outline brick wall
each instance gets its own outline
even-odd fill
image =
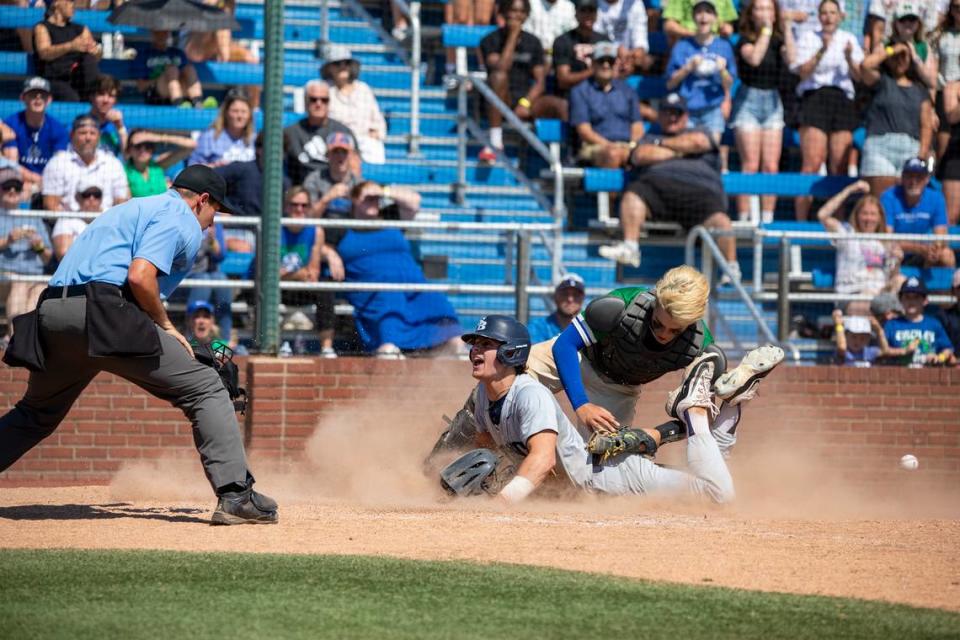
[[[960,472],[960,369],[843,369],[835,367],[783,367],[764,383],[761,395],[744,414],[745,433],[738,448],[738,456],[775,447],[786,455],[812,456],[829,461],[849,477],[872,481],[907,451],[919,456],[925,477],[957,483]],[[471,385],[466,363],[457,361],[342,359],[333,360],[252,358],[241,364],[253,402],[241,427],[250,451],[264,466],[266,457],[279,465],[301,461],[308,441],[321,420],[334,416],[361,431],[369,422],[439,428],[441,413],[454,414]],[[0,485],[105,483],[128,460],[168,457],[196,459],[189,426],[180,413],[118,378],[101,373],[82,396],[57,432],[1,476]],[[646,387],[636,424],[654,424],[662,420],[664,395],[676,383],[674,377]],[[5,407],[13,406],[25,390],[25,371],[0,368],[0,397]]]

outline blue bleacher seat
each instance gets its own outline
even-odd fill
[[[563,121],[554,119],[538,119],[535,121],[536,133],[539,139],[546,143],[564,143],[567,139],[567,125]]]
[[[443,45],[450,48],[459,47],[476,48],[485,36],[497,28],[494,26],[443,25],[441,33]]]

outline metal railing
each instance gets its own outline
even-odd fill
[[[420,156],[419,148],[420,138],[419,124],[420,120],[420,78],[422,51],[421,28],[421,2],[417,0],[410,0],[409,4],[404,0],[393,0],[394,4],[410,23],[411,35],[411,52],[410,56],[411,74],[411,116],[408,151],[410,156]]]
[[[753,299],[760,302],[777,302],[778,334],[782,339],[788,334],[792,302],[841,302],[860,301],[869,302],[873,296],[865,294],[826,292],[792,292],[790,288],[791,258],[792,240],[828,240],[836,242],[874,240],[893,243],[901,241],[907,241],[927,244],[956,242],[960,241],[960,235],[903,234],[885,233],[856,233],[801,231],[784,231],[757,229],[754,233],[754,268],[755,272]],[[766,237],[779,239],[778,287],[775,292],[763,291],[762,270],[763,241]],[[934,295],[929,298],[935,303],[950,302],[950,297]],[[760,278],[755,277],[759,266]]]
[[[427,291],[451,294],[479,294],[514,295],[517,317],[525,323],[529,318],[529,296],[553,294],[553,286],[531,284],[531,248],[534,240],[542,234],[555,231],[557,223],[492,223],[404,220],[366,220],[311,218],[281,218],[280,226],[308,226],[347,229],[379,229],[394,228],[406,230],[477,231],[507,234],[505,242],[514,247],[515,256],[506,258],[506,284],[415,283],[363,282],[306,282],[280,281],[280,290],[319,291]],[[6,214],[15,217],[35,219],[79,218],[93,220],[100,214],[37,210],[8,210]],[[185,279],[180,286],[243,289],[259,289],[261,282],[247,279],[217,281],[193,279]],[[261,244],[261,218],[253,216],[223,216],[217,221],[225,227],[253,228],[256,232],[258,251]],[[20,281],[47,282],[50,275],[29,276],[17,276]],[[258,319],[265,311],[257,307],[256,312]]]
[[[562,272],[562,226],[566,219],[567,211],[564,200],[563,166],[559,154],[553,153],[488,85],[484,73],[470,72],[465,71],[465,57],[458,48],[458,71],[455,78],[457,82],[457,182],[455,188],[455,200],[462,205],[465,201],[467,182],[466,173],[468,132],[487,146],[490,146],[486,132],[468,116],[468,92],[471,87],[476,89],[488,103],[501,113],[504,119],[549,166],[553,179],[553,202],[547,201],[527,177],[517,169],[501,150],[494,149],[502,163],[521,183],[529,186],[533,197],[537,198],[541,205],[549,209],[557,225],[553,240],[551,279],[556,280]]]
[[[685,246],[685,262],[689,265],[696,265],[696,245],[699,240],[702,247],[702,271],[711,282],[713,277],[714,262],[722,273],[726,275],[741,300],[757,323],[758,330],[763,338],[773,344],[777,344],[790,351],[795,363],[800,360],[799,349],[788,340],[775,336],[767,324],[751,296],[744,287],[738,274],[731,272],[729,263],[724,257],[711,233],[703,225],[698,225],[689,232]],[[736,341],[735,333],[730,332],[733,337]],[[734,344],[739,349],[743,348],[738,344]]]

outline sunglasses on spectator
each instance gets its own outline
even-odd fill
[[[0,185],[0,189],[4,192],[12,191],[18,193],[22,192],[23,188],[23,182],[16,180],[10,180],[6,181]]]
[[[132,148],[137,151],[148,151],[153,152],[155,149],[155,144],[151,142],[143,142],[132,145]]]
[[[898,18],[897,22],[919,22],[919,18],[917,16],[907,15],[909,16],[905,16]]]
[[[320,103],[327,104],[331,101],[329,96],[324,97],[320,97],[308,96],[308,101],[311,103]]]
[[[608,65],[613,66],[616,62],[616,58],[610,57],[604,57],[596,60],[597,64],[601,66]]]
[[[374,202],[379,203],[382,197],[378,194],[372,194],[370,195],[366,195],[362,200],[363,202],[368,203],[372,203]]]
[[[103,194],[101,190],[97,189],[90,189],[79,194],[81,199],[102,199]]]
[[[309,203],[303,202],[290,202],[289,205],[291,208],[298,209],[305,209],[309,207]]]
[[[24,96],[28,101],[32,101],[39,98],[46,100],[49,94],[44,91],[40,90],[34,90],[27,92]]]

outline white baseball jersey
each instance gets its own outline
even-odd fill
[[[527,441],[532,436],[545,431],[558,433],[556,451],[560,464],[573,483],[582,489],[613,495],[646,494],[673,495],[703,495],[719,502],[727,501],[733,497],[733,484],[717,441],[710,433],[687,438],[689,473],[659,466],[647,458],[637,455],[616,456],[602,465],[593,464],[592,456],[586,450],[586,428],[579,432],[563,412],[550,390],[525,373],[518,376],[505,397],[501,408],[499,424],[494,424],[489,415],[491,403],[483,385],[479,385],[475,406],[475,416],[479,432],[488,432],[499,447],[512,450],[522,456],[528,455]],[[733,407],[735,414],[731,419],[739,421],[739,408]],[[731,435],[726,446],[731,446],[735,438]],[[717,422],[726,422],[722,414]]]
[[[560,464],[573,482],[580,487],[586,486],[590,475],[590,455],[586,450],[584,435],[579,433],[564,413],[551,392],[527,374],[518,375],[506,396],[501,411],[499,424],[494,424],[489,415],[490,402],[483,385],[479,385],[475,408],[475,416],[480,431],[489,433],[498,446],[515,451],[523,457],[528,453],[527,442],[533,435],[546,431],[557,433],[558,437],[556,449]]]

